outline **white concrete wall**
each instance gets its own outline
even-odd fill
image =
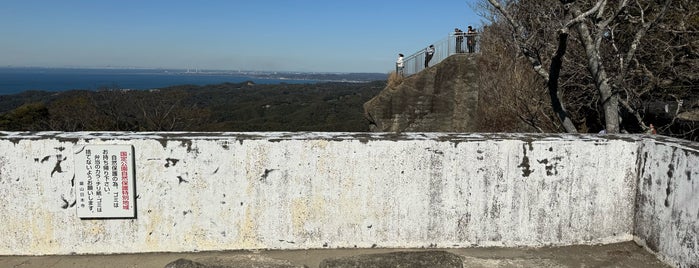
[[[78,253],[110,253],[273,248],[277,249],[371,247],[416,247],[533,246],[583,244],[628,241],[632,239],[637,167],[638,140],[629,137],[506,135],[318,133],[17,133],[0,132],[0,255],[32,255]],[[132,144],[136,149],[137,219],[105,220],[79,220],[76,214],[73,180],[73,148],[74,144]]]
[[[639,244],[645,244],[647,248],[656,253],[665,261],[679,267],[699,267],[699,152],[696,145],[690,146],[679,144],[674,140],[668,141],[647,139],[642,142],[639,151],[639,175],[634,234]]]

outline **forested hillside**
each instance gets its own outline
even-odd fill
[[[330,83],[261,85],[250,82],[200,86],[186,85],[148,91],[134,90],[130,91],[114,90],[53,92],[31,91],[13,95],[0,96],[0,130],[13,131],[38,131],[43,130],[66,131],[348,131],[357,132],[368,131],[369,124],[363,116],[362,105],[385,87],[385,80],[367,83]]]

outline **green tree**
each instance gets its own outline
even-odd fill
[[[23,105],[4,114],[0,115],[0,129],[8,131],[38,131],[46,129],[46,124],[49,118],[49,113],[47,107],[42,103],[29,103]]]

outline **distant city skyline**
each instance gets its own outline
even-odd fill
[[[272,71],[303,72],[391,72],[397,53],[410,54],[446,37],[456,27],[464,29],[469,25],[480,27],[482,21],[471,8],[478,0],[446,0],[437,2],[417,1],[370,1],[366,0],[344,1],[299,0],[295,1],[278,0],[242,1],[235,0],[183,1],[148,0],[57,1],[43,0],[4,0],[0,15],[0,36],[0,67],[49,67],[94,68],[101,67]]]

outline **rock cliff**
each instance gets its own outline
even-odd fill
[[[471,132],[476,130],[476,113],[478,102],[478,84],[476,80],[478,76],[475,55],[469,54],[457,54],[449,57],[437,64],[411,76],[405,78],[398,82],[389,81],[388,85],[376,96],[364,104],[365,117],[370,121],[370,130],[374,132]]]

